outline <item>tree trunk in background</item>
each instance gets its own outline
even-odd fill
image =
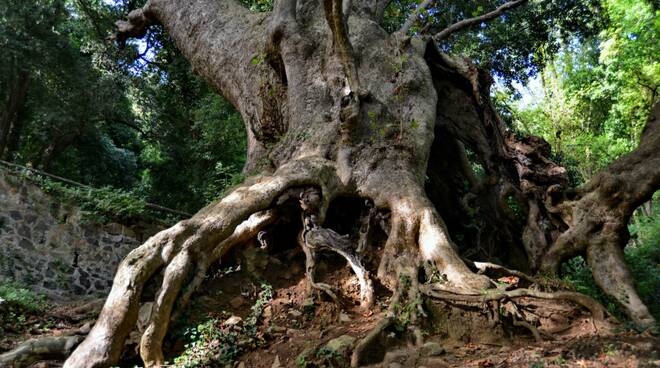
[[[299,198],[304,224],[299,235],[304,249],[311,252],[313,242],[343,253],[362,282],[362,306],[370,308],[370,278],[375,278],[395,293],[401,276],[417,278],[418,270],[439,273],[450,289],[477,294],[494,285],[488,277],[473,272],[460,256],[483,259],[532,271],[555,271],[565,257],[585,253],[599,285],[618,299],[636,322],[647,327],[655,322],[640,306],[620,252],[627,239],[622,234],[633,207],[646,201],[658,187],[660,163],[655,120],[651,120],[639,149],[573,194],[564,169],[549,160],[550,146],[538,137],[515,138],[506,128],[489,101],[490,76],[466,60],[441,54],[433,42],[387,33],[378,25],[386,2],[326,0],[322,3],[291,0],[276,1],[273,12],[254,14],[233,1],[150,0],[144,7],[130,13],[127,21],[118,23],[117,41],[143,36],[151,23],[161,23],[200,75],[240,111],[248,132],[248,157],[244,172],[254,175],[224,198],[204,208],[192,217],[158,234],[129,254],[119,267],[111,293],[92,331],[66,362],[65,367],[102,367],[116,362],[137,318],[143,286],[158,272],[163,272],[163,281],[139,347],[146,366],[163,365],[162,344],[178,294],[190,274],[203,275],[213,261],[230,248],[254,236],[276,216],[285,216],[283,205]],[[372,243],[360,250],[379,260],[372,269],[364,269],[356,250],[323,226],[332,202],[345,196],[369,202],[388,237],[380,252]],[[479,163],[486,175],[478,178],[471,167]],[[585,240],[586,244],[565,240],[568,235]],[[188,289],[199,285],[196,276]]]
[[[55,158],[69,147],[81,135],[77,130],[72,132],[68,132],[64,134],[55,136],[52,142],[43,147],[38,156],[38,160],[34,162],[34,166],[45,171],[49,171],[52,163]]]
[[[5,107],[0,115],[0,157],[6,157],[9,148],[15,147],[14,140],[16,140],[22,129],[22,123],[20,115],[25,105],[30,78],[28,70],[22,69],[17,73],[17,77],[10,87],[9,93]]]

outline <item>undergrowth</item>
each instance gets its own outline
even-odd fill
[[[260,292],[257,299],[251,308],[251,313],[246,319],[236,323],[227,324],[217,318],[212,318],[192,328],[187,329],[184,334],[189,340],[183,353],[178,357],[174,359],[174,365],[178,367],[190,368],[205,367],[219,367],[230,366],[244,351],[264,345],[265,337],[258,329],[263,311],[273,297],[273,291],[272,286],[266,283],[262,283]]]
[[[22,333],[28,326],[28,318],[33,315],[36,315],[44,311],[47,306],[45,296],[37,294],[18,283],[13,281],[0,281],[0,335],[4,335],[7,332]]]
[[[15,174],[39,186],[44,192],[67,201],[77,204],[80,208],[81,222],[90,222],[103,224],[114,222],[130,223],[140,220],[152,223],[172,224],[179,220],[179,216],[149,209],[145,200],[136,196],[130,192],[110,187],[94,188],[73,186],[62,183],[41,175],[29,172],[15,172]]]

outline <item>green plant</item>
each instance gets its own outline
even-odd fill
[[[614,345],[610,344],[609,344],[605,346],[605,350],[604,351],[605,355],[609,357],[613,357],[617,355],[618,353],[618,351]]]
[[[47,305],[45,298],[43,295],[36,294],[19,283],[12,281],[0,281],[0,297],[4,303],[14,304],[16,306],[28,312],[37,313],[42,311]]]
[[[178,366],[188,368],[215,366],[222,366],[232,363],[243,351],[245,345],[239,345],[239,341],[250,341],[257,346],[263,344],[265,338],[258,333],[258,326],[264,309],[272,298],[272,286],[262,282],[261,291],[257,299],[251,308],[251,314],[240,323],[232,325],[225,325],[217,318],[210,319],[196,326],[185,330],[182,335],[190,341],[185,345],[186,349],[179,357],[175,358],[174,363]]]
[[[12,281],[0,281],[0,333],[4,333],[5,330],[11,330],[16,332],[20,332],[27,328],[28,317],[32,315],[36,315],[42,312],[47,306],[46,300],[44,296],[35,293],[19,283]]]
[[[343,355],[339,352],[335,350],[330,349],[326,347],[321,347],[316,353],[316,357],[319,361],[322,366],[328,366],[332,367],[337,366],[341,367],[346,366],[346,363]]]
[[[306,368],[308,364],[306,356],[301,354],[297,356],[295,361],[296,367],[301,368]]]
[[[541,359],[535,362],[530,365],[530,368],[544,368],[545,366],[545,362]]]
[[[137,219],[145,219],[154,222],[159,222],[164,216],[149,210],[145,201],[129,192],[109,187],[97,188],[70,186],[41,175],[30,173],[22,173],[23,177],[36,184],[45,192],[77,204],[80,208],[81,221],[85,222],[106,223],[114,221],[129,221]]]

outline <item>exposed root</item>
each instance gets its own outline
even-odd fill
[[[315,282],[316,255],[313,249],[309,247],[303,239],[304,237],[304,230],[299,237],[299,244],[303,250],[306,258],[305,265],[305,271],[306,277],[309,283],[309,287],[320,291],[325,293],[332,298],[334,302],[343,307],[343,303],[341,301],[337,296],[335,292],[330,285],[323,283]]]
[[[15,368],[29,367],[34,363],[45,360],[58,360],[65,359],[71,352],[85,337],[78,335],[73,336],[51,336],[32,339],[25,341],[12,350],[0,355],[0,367]]]
[[[360,288],[360,301],[363,308],[370,308],[374,301],[374,289],[367,270],[363,265],[353,246],[348,235],[343,236],[330,229],[322,228],[318,221],[321,214],[319,209],[320,193],[313,189],[308,189],[300,194],[300,201],[303,212],[303,228],[299,241],[306,255],[306,273],[311,286],[325,292],[338,302],[337,296],[329,285],[314,282],[315,253],[322,250],[331,251],[345,258],[359,280]]]
[[[627,313],[640,329],[652,329],[657,328],[657,323],[646,306],[639,297],[634,285],[633,279],[624,258],[622,248],[613,242],[606,241],[601,244],[592,244],[587,249],[586,258],[596,284],[605,292],[617,300],[624,308]]]
[[[397,284],[387,310],[384,316],[366,336],[358,342],[351,356],[351,367],[359,367],[363,360],[365,352],[371,345],[375,343],[384,331],[395,323],[398,317],[404,312],[409,319],[409,329],[412,330],[415,345],[420,348],[423,344],[423,337],[419,325],[418,317],[425,317],[426,315],[422,308],[420,288],[417,279],[417,273],[418,267],[413,265],[404,265],[407,257],[402,257],[397,263]]]
[[[295,161],[283,166],[271,177],[259,178],[255,183],[238,188],[220,201],[201,210],[191,220],[183,221],[151,238],[140,247],[132,251],[120,265],[109,296],[93,329],[65,363],[65,367],[70,368],[108,366],[114,364],[119,358],[126,338],[133,329],[137,320],[141,294],[144,286],[154,274],[164,267],[164,280],[156,300],[155,308],[141,342],[141,354],[146,366],[159,365],[163,363],[161,344],[169,323],[174,301],[188,272],[192,267],[195,256],[211,253],[215,246],[230,238],[236,232],[236,228],[253,214],[264,210],[273,205],[279,195],[288,188],[301,185],[320,185],[323,190],[329,192],[337,186],[333,165],[322,159],[309,158],[302,161]],[[216,252],[222,254],[239,242],[235,239]],[[207,265],[198,262],[198,276]],[[326,203],[320,204],[327,207]]]
[[[471,265],[478,269],[480,274],[485,274],[486,276],[493,277],[514,276],[526,281],[530,283],[536,283],[536,280],[532,277],[522,272],[515,270],[510,269],[496,264],[488,262],[472,262],[465,260]]]
[[[544,340],[541,336],[538,329],[534,326],[528,322],[523,320],[517,320],[515,317],[513,320],[513,325],[516,326],[523,327],[529,330],[532,334],[537,342],[543,342]]]
[[[422,210],[419,227],[419,236],[418,240],[420,251],[424,260],[434,262],[438,270],[442,273],[444,278],[456,287],[466,290],[480,290],[490,288],[493,284],[488,277],[471,272],[467,266],[460,258],[449,237],[444,223],[437,213],[431,206]]]
[[[171,312],[182,283],[188,272],[192,264],[190,251],[186,249],[175,256],[171,263],[166,267],[162,286],[154,304],[148,324],[142,337],[140,343],[140,354],[145,364],[145,367],[160,366],[164,363],[164,357],[162,351],[162,343],[169,325]]]
[[[177,319],[181,314],[189,302],[192,296],[202,284],[206,277],[207,272],[210,266],[215,263],[231,249],[238,244],[244,243],[253,238],[265,227],[273,223],[277,218],[277,214],[276,210],[269,210],[258,212],[252,215],[245,221],[236,227],[233,234],[216,246],[210,254],[206,253],[197,255],[197,267],[194,278],[188,285],[185,291],[178,300],[178,309],[172,314],[172,319]]]
[[[315,227],[305,232],[304,237],[306,247],[314,251],[322,250],[326,250],[334,252],[346,259],[359,281],[360,287],[360,296],[361,306],[368,309],[373,303],[373,287],[367,271],[362,264],[360,260],[354,252],[348,236],[341,236],[332,230],[319,227]]]
[[[360,255],[364,254],[364,253],[367,248],[369,239],[368,239],[371,229],[371,224],[376,220],[377,211],[375,207],[371,201],[367,200],[365,203],[365,210],[360,219],[360,226],[359,231],[358,244],[356,248],[356,253]]]
[[[394,293],[390,301],[390,304],[384,316],[366,336],[357,343],[351,357],[351,367],[359,367],[363,355],[366,349],[377,340],[378,337],[389,327],[393,324],[396,318],[396,306],[400,304],[402,293],[402,289],[397,288]]]
[[[562,291],[549,293],[528,289],[517,289],[509,291],[495,290],[487,291],[482,294],[470,293],[460,290],[436,284],[424,285],[420,287],[421,292],[426,295],[438,299],[443,300],[482,303],[498,300],[526,297],[554,300],[568,300],[584,307],[590,311],[594,320],[601,322],[605,320],[605,312],[603,307],[596,301],[590,297],[580,293],[574,292]]]

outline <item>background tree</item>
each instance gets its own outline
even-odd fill
[[[116,19],[137,3],[121,2],[110,5],[105,2],[88,0],[70,1],[53,0],[33,2],[5,2],[1,6],[0,42],[3,46],[1,81],[4,105],[0,122],[0,155],[3,159],[32,166],[76,181],[95,186],[112,186],[132,191],[138,197],[185,211],[197,211],[234,182],[243,165],[245,138],[242,124],[234,109],[191,72],[189,64],[176,50],[166,34],[155,30],[143,44],[134,44],[121,51],[106,41]],[[163,174],[178,171],[178,177]]]

